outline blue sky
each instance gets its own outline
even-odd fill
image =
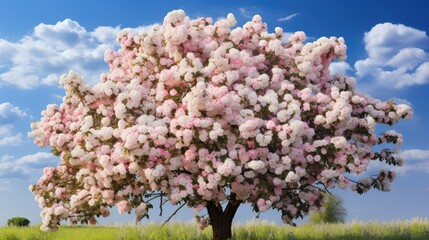
[[[109,48],[116,48],[115,35],[121,28],[147,28],[156,23],[162,23],[164,17],[170,10],[182,8],[192,18],[207,16],[217,19],[233,13],[238,21],[238,26],[243,24],[255,14],[260,14],[272,32],[279,25],[285,32],[304,31],[311,40],[324,36],[343,36],[349,49],[347,62],[333,64],[331,70],[356,77],[359,89],[383,100],[392,99],[396,102],[412,104],[415,112],[413,119],[402,122],[394,127],[404,135],[404,144],[399,148],[406,161],[404,167],[398,169],[399,174],[389,193],[372,192],[359,196],[353,192],[335,190],[344,200],[344,204],[348,211],[348,220],[394,220],[429,216],[429,183],[429,126],[425,119],[429,118],[429,94],[429,24],[427,13],[429,2],[416,0],[400,1],[395,0],[383,1],[311,1],[307,0],[273,1],[172,1],[160,0],[149,4],[130,1],[57,1],[52,0],[38,1],[17,0],[0,2],[0,225],[4,225],[9,217],[25,216],[34,223],[41,222],[38,215],[40,210],[28,189],[28,185],[36,182],[41,175],[43,167],[56,165],[59,160],[49,155],[49,149],[38,149],[27,136],[31,122],[40,119],[40,112],[50,103],[59,103],[63,91],[58,84],[59,76],[71,69],[77,70],[90,82],[96,82],[100,73],[108,71],[108,66],[103,60],[104,51]],[[242,207],[238,212],[237,221],[244,222],[257,216],[247,207]],[[280,223],[280,214],[274,210],[262,214],[260,218]],[[156,208],[152,210],[151,220],[162,221],[174,208],[167,208],[162,218]],[[129,222],[133,217],[114,214],[105,222]],[[190,221],[193,216],[191,210],[182,210],[174,219]],[[374,165],[369,170],[376,171],[380,166]]]

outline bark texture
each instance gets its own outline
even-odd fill
[[[208,202],[206,206],[210,220],[210,224],[213,230],[213,240],[220,240],[231,239],[232,235],[232,222],[236,212],[241,202],[234,200],[230,200],[227,205],[225,209],[223,210],[221,205],[212,201]]]

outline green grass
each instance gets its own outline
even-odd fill
[[[426,219],[413,219],[413,220],[382,223],[372,222],[367,223],[361,222],[354,222],[350,224],[303,225],[297,227],[283,226],[272,224],[266,222],[254,221],[244,224],[238,224],[234,226],[233,235],[233,239],[243,239],[247,240],[258,239],[294,239],[307,239],[312,240],[321,239],[345,239],[349,240],[368,239],[389,239],[394,240],[399,239],[403,240],[410,239],[429,239],[429,221]],[[211,229],[208,228],[203,231],[199,231],[196,224],[186,223],[171,223],[161,228],[160,224],[147,224],[136,227],[130,226],[112,227],[104,226],[63,226],[56,232],[42,232],[36,227],[23,228],[11,227],[6,227],[0,228],[0,239],[4,240],[105,240],[116,239],[127,240],[142,239],[153,240],[166,239],[170,240],[178,239],[182,240],[201,239],[211,239]]]

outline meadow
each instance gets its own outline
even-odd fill
[[[399,239],[403,240],[408,239],[429,239],[429,221],[426,219],[413,219],[411,220],[379,223],[381,222],[354,222],[347,224],[341,224],[301,225],[297,227],[285,226],[281,226],[267,222],[253,221],[243,224],[235,224],[233,232],[233,239],[244,239],[248,240],[257,239],[311,239],[330,239],[334,240],[341,239],[353,240],[364,239]],[[122,240],[147,239],[179,239],[183,240],[200,239],[211,239],[211,229],[207,228],[203,231],[198,230],[198,226],[194,223],[183,223],[178,222],[168,224],[163,227],[159,224],[154,223],[137,226],[63,226],[56,232],[41,232],[36,226],[24,228],[10,227],[4,227],[0,228],[0,240],[6,240],[103,240],[118,239]]]

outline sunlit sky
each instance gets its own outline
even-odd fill
[[[347,220],[394,220],[429,216],[429,125],[425,119],[429,117],[429,38],[427,34],[429,23],[427,12],[429,2],[416,0],[356,1],[311,1],[307,0],[279,1],[170,1],[162,0],[151,2],[120,0],[122,1],[56,1],[52,0],[36,1],[15,0],[0,2],[0,226],[5,224],[8,218],[16,216],[27,217],[34,224],[40,222],[38,206],[28,188],[29,184],[36,183],[44,166],[56,166],[60,161],[51,155],[48,148],[41,149],[33,144],[33,140],[27,137],[31,122],[40,119],[40,112],[50,103],[58,103],[64,93],[58,83],[60,75],[73,69],[79,72],[91,83],[97,82],[100,73],[108,71],[108,65],[103,61],[104,51],[110,48],[117,49],[116,33],[124,28],[147,28],[156,23],[162,23],[164,17],[170,10],[183,9],[192,18],[211,16],[214,20],[224,17],[229,13],[234,13],[239,26],[250,20],[253,15],[260,14],[271,32],[278,26],[288,33],[303,30],[311,41],[323,36],[343,36],[346,41],[348,58],[346,62],[332,64],[331,71],[355,77],[360,90],[383,100],[391,99],[396,102],[411,104],[414,110],[414,118],[393,127],[404,135],[404,143],[399,149],[405,160],[405,166],[398,169],[398,176],[393,184],[391,192],[383,193],[374,191],[360,196],[353,192],[334,189],[334,193],[342,197],[348,213]],[[245,222],[257,216],[249,207],[242,206],[237,213],[236,221]],[[166,220],[174,208],[167,206],[161,218],[157,208],[151,210],[151,220],[159,221]],[[133,216],[115,214],[101,223],[112,223],[131,222]],[[269,211],[261,214],[260,219],[281,223],[279,212]],[[172,219],[190,221],[193,216],[192,211],[183,209]],[[370,171],[378,171],[379,165],[370,166]]]

